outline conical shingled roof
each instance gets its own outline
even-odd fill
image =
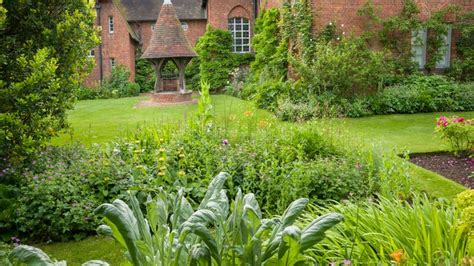
[[[143,54],[141,58],[150,59],[186,57],[193,57],[197,56],[188,41],[182,28],[174,7],[170,1],[165,1],[161,8],[149,45]]]

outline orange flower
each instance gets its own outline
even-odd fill
[[[398,250],[390,254],[390,257],[397,263],[401,263],[404,259],[404,254],[402,250]]]
[[[253,112],[251,111],[248,111],[244,112],[244,114],[246,117],[250,117],[253,116]]]

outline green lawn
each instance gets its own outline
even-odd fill
[[[67,260],[69,266],[80,265],[89,260],[102,260],[106,261],[111,265],[128,265],[124,255],[124,251],[117,242],[111,238],[97,237],[91,237],[81,241],[61,243],[42,244],[34,245],[45,252],[52,258],[58,260]]]
[[[86,144],[106,142],[124,134],[140,125],[182,123],[197,109],[196,105],[164,107],[133,108],[137,102],[147,98],[141,97],[130,98],[82,101],[76,104],[76,108],[69,113],[69,118],[73,131],[72,135],[65,134],[53,140],[54,144],[64,144],[73,141],[79,141]],[[434,127],[436,118],[442,115],[451,115],[447,113],[428,113],[426,114],[373,116],[364,118],[335,120],[354,141],[360,141],[369,145],[374,144],[386,151],[394,150],[400,153],[405,150],[412,152],[429,152],[442,151],[447,149],[444,143],[434,133]],[[119,246],[113,240],[93,237],[78,242],[56,243],[48,245],[37,245],[56,259],[68,260],[71,265],[77,265],[91,259],[103,259],[113,265],[123,265],[125,261]],[[415,178],[415,189],[419,191],[427,191],[431,196],[451,198],[466,188],[432,172],[413,165],[410,170]],[[253,110],[258,118],[268,118],[273,115],[265,111],[254,109],[252,103],[224,95],[217,95],[212,98],[218,120],[234,114],[237,118],[242,116],[245,111]],[[474,112],[457,113],[468,118],[474,117]]]
[[[365,142],[375,144],[385,149],[395,149],[398,153],[407,150],[413,153],[417,153],[443,151],[447,150],[448,146],[433,132],[436,124],[436,119],[441,116],[449,116],[456,113],[425,113],[423,114],[395,115],[387,115],[373,116],[361,118],[347,118],[343,119],[345,128],[351,132],[356,137],[360,138]],[[474,118],[474,112],[460,112],[455,114],[469,118]]]
[[[148,99],[145,97],[133,97],[131,98],[113,99],[80,101],[76,105],[74,109],[68,113],[68,120],[71,125],[71,132],[60,136],[52,141],[53,144],[64,144],[73,141],[79,141],[85,144],[108,142],[118,136],[122,136],[141,125],[162,124],[175,124],[184,123],[197,109],[197,104],[192,105],[160,107],[133,108],[141,100]],[[253,110],[253,104],[228,95],[216,95],[211,97],[215,108],[216,117],[221,118],[226,117],[232,114],[236,116],[242,116],[245,111]],[[272,116],[268,112],[261,110],[256,110],[256,115],[263,118]]]
[[[437,136],[434,131],[436,123],[436,119],[441,116],[449,116],[454,114],[468,118],[474,118],[474,112],[461,112],[457,113],[431,113],[400,115],[385,115],[360,118],[349,118],[341,119],[343,128],[350,133],[353,138],[361,141],[369,145],[373,144],[387,151],[393,150],[398,153],[406,151],[413,153],[436,152],[449,150],[449,148],[444,141]],[[416,190],[426,192],[432,196],[451,199],[466,188],[459,184],[428,170],[412,165],[410,171],[414,179],[414,185]]]

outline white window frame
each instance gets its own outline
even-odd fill
[[[181,26],[184,31],[188,31],[189,27],[188,23],[183,21],[182,23],[181,21]]]
[[[111,68],[114,68],[116,65],[116,59],[114,58],[110,58],[110,64]]]
[[[92,58],[95,57],[95,49],[93,49],[89,50],[89,52],[88,57]]]
[[[242,17],[235,17],[228,19],[228,28],[232,36],[233,41],[232,46],[232,51],[235,53],[248,53],[252,51],[250,49],[251,45],[250,43],[251,39],[251,32],[250,23],[249,19]]]
[[[114,29],[115,27],[114,22],[114,18],[113,16],[109,16],[108,19],[109,34],[110,33],[114,33]]]
[[[418,63],[419,69],[424,69],[426,65],[427,35],[427,30],[428,29],[425,28],[413,31],[412,32],[411,38],[411,42],[412,60],[417,63]]]
[[[443,47],[439,48],[444,50],[439,52],[443,52],[443,56],[436,63],[436,68],[439,69],[443,69],[448,68],[450,67],[451,53],[452,32],[452,29],[450,26],[447,31],[442,37],[444,40]]]

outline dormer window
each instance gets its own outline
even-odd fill
[[[109,16],[108,19],[109,33],[114,33],[114,18],[113,16]]]
[[[181,26],[184,31],[187,31],[188,29],[188,23],[186,22],[181,22]]]

